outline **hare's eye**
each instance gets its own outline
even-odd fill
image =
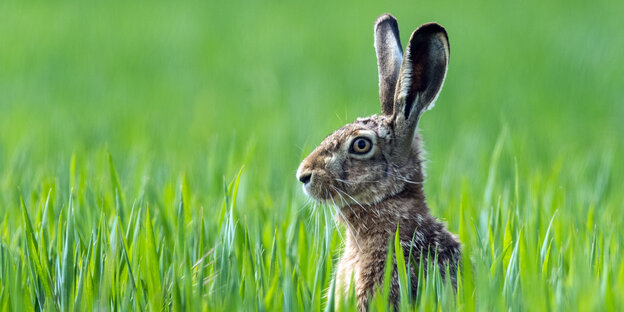
[[[350,149],[350,152],[356,154],[365,154],[370,151],[372,147],[372,143],[370,139],[362,137],[358,138],[356,138],[353,142]]]

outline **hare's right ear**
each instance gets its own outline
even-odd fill
[[[394,105],[394,112],[393,119],[400,136],[406,138],[406,142],[410,144],[419,118],[423,111],[431,107],[435,101],[442,87],[447,71],[450,51],[447,33],[443,27],[436,23],[429,23],[421,26],[413,32],[406,49],[397,84]]]
[[[375,47],[377,58],[379,78],[379,94],[383,115],[392,115],[394,110],[394,99],[395,89],[399,74],[403,57],[402,46],[400,40],[398,27],[396,19],[391,15],[386,13],[377,18],[374,28],[375,36]]]

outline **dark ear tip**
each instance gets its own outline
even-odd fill
[[[443,35],[444,39],[448,42],[448,36],[446,31],[444,27],[434,22],[429,22],[431,23],[427,23],[423,24],[417,28],[414,32],[411,37],[419,36],[424,37],[428,37],[432,35],[440,34]]]
[[[426,42],[438,41],[441,45],[438,47],[444,47],[445,53],[448,59],[450,52],[450,45],[447,33],[444,27],[435,22],[431,22],[422,25],[415,30],[411,35],[407,49],[411,50],[422,44]]]
[[[395,27],[397,27],[397,21],[395,17],[388,13],[384,13],[377,18],[375,22],[375,30],[381,25],[387,23],[389,23]]]

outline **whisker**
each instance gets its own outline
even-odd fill
[[[364,210],[366,211],[367,209],[361,204],[353,197],[343,190],[339,189],[339,188],[332,185],[333,188],[337,191],[341,193],[342,193],[347,196],[357,204]]]
[[[335,209],[337,213],[341,215],[347,226],[351,230],[353,234],[352,236],[359,250],[361,251],[361,247],[360,247],[359,243],[355,237],[356,237],[356,233],[357,233],[354,228],[344,215],[340,209],[336,205],[332,195],[331,196],[331,192],[328,192],[329,195],[331,199],[334,204]]]
[[[335,227],[337,230],[338,234],[340,237],[342,241],[344,241],[344,237],[343,237],[341,232],[339,229],[337,222],[334,220]],[[334,211],[339,212],[339,211],[336,207],[336,205],[330,192],[326,189],[323,190],[330,196],[331,199],[333,203],[334,201]],[[345,220],[347,223],[348,225],[348,221]]]
[[[424,181],[421,181],[421,182],[409,180],[409,179],[397,173],[389,173],[389,175],[391,175],[407,183],[414,184],[424,184]]]
[[[355,217],[359,220],[360,218],[360,214],[358,214],[354,211],[353,207],[344,200],[343,196],[339,193],[337,193],[343,202],[351,211]],[[365,230],[368,230],[368,226],[367,228],[366,223],[359,223],[361,224],[357,224]],[[335,187],[334,188],[334,189],[345,194],[346,195],[350,197],[347,193]],[[366,209],[358,203],[358,205],[364,209],[366,212]]]
[[[372,180],[357,180],[359,181],[344,179],[334,178],[334,180],[340,182],[349,184],[366,183],[375,183],[382,182],[382,179]],[[424,184],[424,181],[413,181],[397,173],[392,172],[388,170],[387,174],[398,179],[407,183],[414,184]],[[346,172],[350,172],[347,169]]]
[[[340,193],[337,193],[343,205],[346,205],[351,211],[355,218],[360,219],[360,215],[356,213],[349,203],[348,203]],[[331,186],[337,191],[345,193],[343,191],[332,185]],[[365,225],[364,227],[366,228]]]
[[[334,178],[334,180],[340,182],[349,184],[366,183],[377,183],[382,181],[381,179],[379,180],[359,180],[357,181],[353,180],[349,180]]]

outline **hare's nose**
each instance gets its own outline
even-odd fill
[[[304,173],[298,177],[298,180],[304,184],[308,184],[310,182],[312,175],[311,173]]]

